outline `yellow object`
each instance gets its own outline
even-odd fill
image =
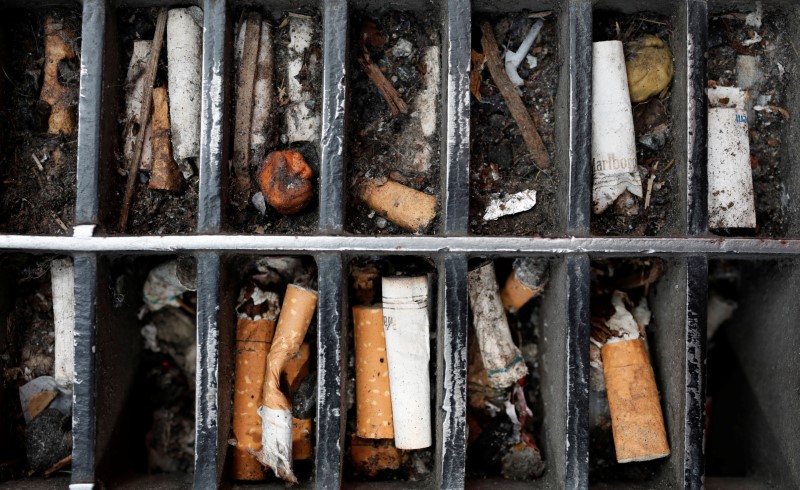
[[[661,39],[652,35],[648,35],[630,43],[625,47],[626,67],[631,102],[637,103],[643,102],[666,91],[673,77],[673,63],[672,54],[667,44]]]

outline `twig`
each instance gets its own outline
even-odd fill
[[[550,168],[551,164],[549,156],[535,125],[515,87],[506,74],[504,66],[500,59],[498,47],[491,26],[487,20],[480,24],[483,35],[481,41],[484,56],[491,75],[506,103],[512,116],[515,120],[526,144],[535,161],[537,167],[544,170]]]
[[[244,25],[245,37],[238,80],[235,127],[233,147],[233,166],[236,189],[235,199],[239,208],[243,208],[247,203],[252,186],[249,171],[250,142],[255,80],[259,50],[261,23],[260,15],[256,13],[250,13]]]
[[[152,95],[160,53],[163,43],[167,17],[167,9],[162,7],[159,11],[154,37],[147,66],[144,75],[144,85],[140,116],[139,120],[143,128],[137,133],[134,148],[133,158],[128,164],[128,171],[126,187],[118,228],[120,232],[124,232],[127,226],[128,218],[136,182],[144,144],[145,128],[149,120],[153,102]]]
[[[657,161],[648,180],[647,189],[645,200],[645,209],[648,209],[650,205],[651,195],[654,182],[655,178],[655,172],[658,166],[658,162]]]
[[[43,474],[44,478],[49,478],[53,474],[59,471],[67,466],[71,465],[72,461],[72,454],[70,454],[57,462],[52,466],[46,470],[45,470]]]
[[[363,55],[358,59],[359,63],[371,82],[378,88],[389,106],[393,116],[395,116],[399,113],[407,113],[408,107],[391,83],[380,70],[376,64],[372,62],[367,52],[365,50]]]

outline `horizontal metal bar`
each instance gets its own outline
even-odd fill
[[[569,237],[560,238],[474,237],[387,236],[381,237],[351,236],[256,236],[234,235],[79,237],[0,235],[0,250],[30,252],[134,254],[190,252],[225,252],[236,253],[265,251],[295,254],[333,252],[355,253],[431,254],[448,252],[505,255],[520,253],[530,253],[562,255],[583,253],[614,256],[645,255],[703,255],[718,256],[733,255],[744,257],[800,255],[800,240],[773,240],[750,238],[644,238],[595,237],[591,238]]]

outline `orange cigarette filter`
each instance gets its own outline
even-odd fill
[[[300,351],[287,362],[284,373],[286,381],[292,392],[296,391],[303,379],[309,374],[310,354],[310,345],[307,341],[300,345]]]
[[[295,461],[308,460],[312,458],[313,453],[312,436],[313,432],[312,419],[299,419],[292,417],[292,459]]]
[[[74,134],[77,125],[74,107],[75,101],[71,88],[63,86],[58,79],[58,67],[60,62],[65,59],[73,59],[77,57],[72,46],[76,36],[63,22],[49,15],[45,21],[44,29],[45,39],[45,54],[44,73],[40,98],[51,106],[51,112],[48,123],[48,132],[52,134],[62,133],[68,136]]]
[[[255,320],[239,319],[237,324],[235,373],[233,411],[233,432],[238,444],[233,448],[232,467],[233,478],[237,480],[263,480],[266,476],[263,466],[249,453],[248,449],[259,450],[261,446],[261,419],[257,413],[259,398],[263,386],[266,361],[275,328],[275,320]]]
[[[357,306],[352,309],[353,315],[355,346],[356,379],[357,433],[359,437],[371,439],[394,439],[393,419],[385,336],[383,324],[383,307],[379,304],[374,306]]]
[[[291,404],[280,388],[280,378],[291,358],[297,355],[316,310],[318,294],[314,291],[290,283],[287,288],[280,314],[275,331],[274,341],[268,356],[262,403],[266,407],[276,410],[291,410]]]
[[[511,311],[519,310],[523,306],[540,292],[543,288],[531,288],[520,282],[515,273],[509,274],[509,276],[501,292],[501,300],[506,310]]]
[[[391,439],[363,439],[354,434],[351,437],[351,460],[356,472],[370,476],[376,476],[379,471],[384,470],[394,470],[399,469],[402,459],[402,452],[395,447]]]
[[[436,200],[435,196],[430,195],[393,181],[388,180],[383,183],[374,179],[363,183],[360,189],[361,199],[372,209],[391,222],[414,233],[426,230],[436,216]]]
[[[643,339],[635,339],[606,344],[601,349],[606,387],[612,422],[612,429],[617,459],[618,463],[645,461],[668,456],[670,452],[654,374]]]
[[[167,88],[164,86],[153,89],[152,135],[152,149],[153,158],[150,181],[147,186],[151,189],[175,191],[179,189],[182,178],[179,168],[172,158],[170,132],[169,109],[167,99]]]

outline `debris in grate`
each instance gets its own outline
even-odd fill
[[[237,304],[236,351],[233,394],[232,453],[231,477],[235,480],[246,481],[266,480],[272,472],[287,482],[297,483],[297,473],[303,479],[308,477],[313,459],[313,423],[316,407],[316,376],[312,374],[312,346],[313,332],[307,333],[316,312],[317,293],[310,288],[315,287],[314,268],[308,260],[292,257],[267,257],[239,264],[247,273]]]
[[[467,477],[472,478],[499,476],[514,480],[528,480],[538,478],[545,472],[544,457],[536,441],[541,428],[542,416],[538,371],[539,299],[535,299],[545,289],[548,278],[549,262],[547,258],[526,257],[514,260],[480,261],[471,268],[468,279],[470,314],[467,391],[468,399],[467,420],[469,427],[467,455]],[[498,274],[505,276],[505,281],[498,282]]]
[[[63,8],[43,11],[4,10],[5,19],[2,28],[6,49],[0,61],[5,71],[0,86],[4,95],[0,110],[5,122],[0,139],[4,150],[0,155],[0,178],[3,188],[0,194],[0,228],[3,232],[57,235],[69,235],[74,221],[77,157],[77,114],[80,71],[79,64],[81,21],[80,10]]]
[[[796,31],[790,22],[791,15],[779,9],[762,9],[759,1],[739,6],[738,10],[721,10],[709,14],[707,62],[709,88],[738,87],[744,92],[744,114],[746,118],[748,146],[744,151],[749,162],[754,196],[748,198],[755,201],[755,226],[748,220],[736,224],[713,218],[718,214],[713,207],[715,200],[711,186],[714,181],[713,163],[717,161],[711,153],[718,136],[711,131],[714,126],[713,109],[709,111],[709,227],[721,235],[748,235],[779,237],[786,233],[788,224],[785,213],[789,196],[785,184],[788,174],[786,141],[790,136],[790,126],[793,109],[791,87],[792,67],[796,65],[798,56],[793,44],[793,35]],[[738,200],[732,198],[722,200],[722,206]],[[732,157],[723,162],[730,166],[735,165]]]
[[[360,234],[435,233],[437,228],[440,156],[439,141],[439,117],[441,67],[440,36],[437,16],[420,13],[391,11],[374,18],[359,12],[352,23],[350,54],[350,126],[348,130],[348,177],[349,186],[347,229]],[[388,211],[395,206],[390,201],[397,198],[406,199],[398,212],[406,216],[397,217]],[[408,224],[409,214],[425,216],[414,217],[415,224]],[[392,195],[381,197],[377,195],[390,190]],[[423,204],[424,210],[417,209],[415,201]]]
[[[651,363],[646,331],[651,325],[651,312],[648,301],[650,289],[665,271],[665,264],[659,259],[593,260],[592,267],[590,366],[590,405],[589,414],[590,436],[590,480],[594,482],[620,479],[633,480],[646,480],[652,477],[658,463],[654,461],[670,454],[656,379]]]
[[[671,83],[674,69],[671,49],[673,20],[669,17],[647,12],[626,15],[614,12],[598,11],[594,16],[592,127],[593,213],[591,227],[594,235],[657,235],[674,220],[673,215],[677,215],[678,185],[675,156],[673,150],[673,106]],[[625,70],[614,70],[622,61],[624,54]]]
[[[432,347],[435,342],[435,329],[430,328],[430,305],[434,268],[427,260],[408,257],[388,257],[382,258],[356,259],[351,266],[352,330],[353,353],[349,358],[346,390],[348,403],[347,476],[355,480],[421,480],[430,476],[433,454],[432,405],[435,394],[432,388],[435,370],[430,367]]]
[[[236,23],[234,51],[235,68],[234,101],[231,119],[233,149],[231,162],[229,227],[237,231],[262,234],[277,233],[306,234],[316,230],[318,210],[319,147],[322,79],[321,18],[315,10],[301,9],[293,12],[242,10]]]
[[[147,273],[141,292],[142,301],[138,313],[142,350],[130,399],[137,415],[132,422],[135,440],[129,446],[142,449],[143,455],[129,455],[136,471],[151,473],[192,473],[194,465],[195,425],[195,379],[197,348],[195,275],[196,266],[192,257],[179,257],[150,266],[151,262],[132,263],[138,273]],[[116,289],[123,284],[117,281]]]
[[[556,205],[560,177],[554,161],[554,139],[556,94],[560,65],[557,49],[556,15],[551,12],[537,13],[522,12],[505,16],[477,17],[473,20],[471,91],[470,229],[472,233],[498,235],[546,235],[554,232],[557,226]],[[503,202],[522,194],[531,199],[520,199],[525,205],[508,205]],[[490,52],[485,51],[484,42],[489,42]]]
[[[11,479],[44,474],[47,470],[60,471],[56,464],[72,453],[72,385],[73,361],[71,356],[72,338],[65,333],[72,330],[67,310],[72,308],[74,302],[68,297],[72,292],[71,259],[11,255],[4,258],[3,275],[5,279],[0,286],[0,311],[4,326],[0,340],[0,365],[3,375],[2,415],[0,415],[0,436],[4,442],[0,451],[1,479]]]
[[[196,228],[197,198],[199,177],[197,168],[200,144],[200,107],[203,11],[196,7],[183,8],[138,9],[120,12],[120,28],[125,61],[124,108],[119,124],[122,142],[117,171],[112,184],[117,186],[114,198],[118,205],[111,214],[109,226],[119,233],[146,234],[190,233]]]

